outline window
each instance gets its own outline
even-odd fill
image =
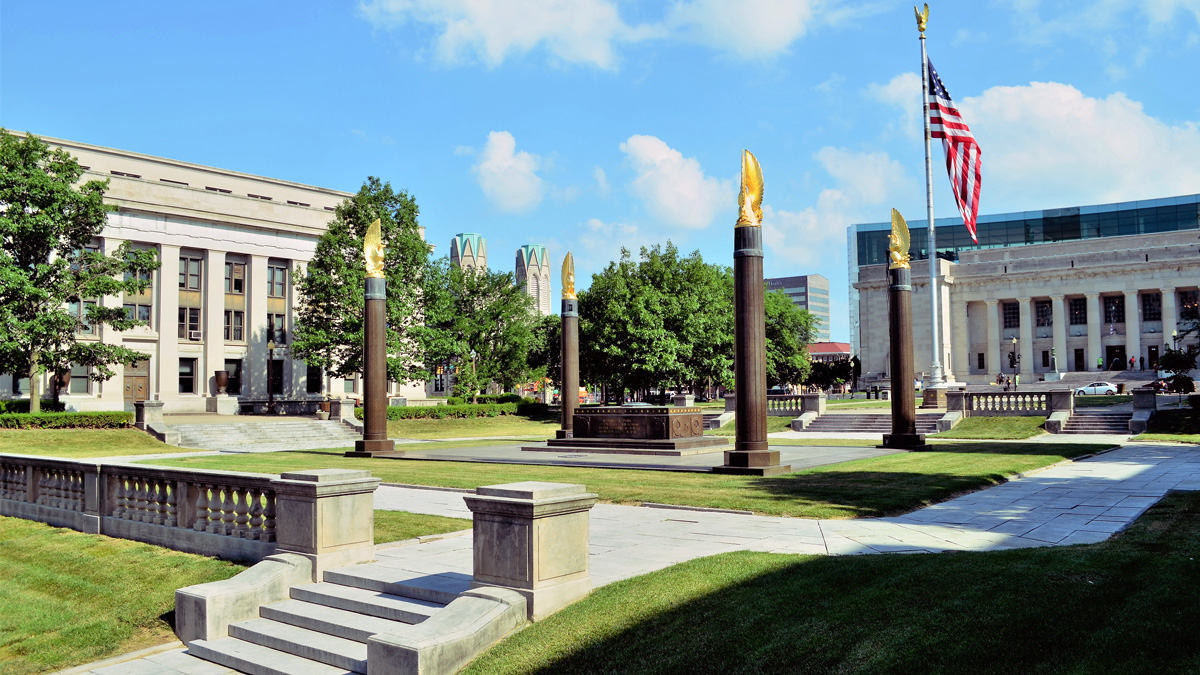
[[[1087,325],[1087,302],[1085,298],[1072,298],[1069,302],[1069,323],[1072,325]]]
[[[179,260],[179,288],[187,290],[201,290],[201,279],[202,259],[198,258],[182,257]]]
[[[1053,325],[1052,316],[1052,305],[1050,301],[1035,301],[1036,326],[1041,327],[1048,327]]]
[[[224,315],[224,339],[232,341],[244,341],[244,312],[232,310],[225,310]]]
[[[140,321],[148,324],[151,317],[151,305],[131,303],[127,303],[123,305],[127,320],[133,320]]]
[[[323,390],[323,371],[320,367],[308,364],[306,376],[306,391],[310,394],[320,394]]]
[[[1161,293],[1147,293],[1142,295],[1143,321],[1162,321],[1162,298]]]
[[[83,335],[91,335],[95,334],[95,328],[88,323],[87,318],[88,308],[97,304],[93,301],[73,301],[68,303],[68,312],[77,320],[76,333]]]
[[[245,263],[226,262],[225,266],[224,287],[225,293],[240,294],[244,294],[245,282]]]
[[[1003,326],[1005,329],[1016,328],[1020,328],[1019,311],[1019,303],[1002,303]]]
[[[1041,352],[1042,360],[1042,367],[1048,369],[1050,366],[1050,353],[1048,350],[1044,350]]]
[[[285,297],[287,268],[278,266],[269,266],[267,271],[268,289],[268,297]]]
[[[356,393],[356,377],[352,375],[344,379],[344,387],[343,389],[344,393]]]
[[[1179,291],[1179,304],[1180,318],[1185,321],[1200,318],[1200,292],[1194,290],[1190,291]]]
[[[191,339],[192,332],[198,332],[201,330],[200,321],[200,308],[194,308],[180,307],[178,310],[178,337],[182,339]]]
[[[128,271],[124,273],[124,281],[130,281],[136,276],[138,280],[147,283],[152,283],[152,273],[147,270],[140,270],[135,274]]]
[[[226,393],[236,395],[241,393],[241,384],[242,378],[241,374],[242,368],[242,360],[238,359],[226,359],[224,363],[224,369],[229,373]]]
[[[230,194],[232,190],[219,188],[218,187],[206,186],[205,188],[206,190],[220,193],[225,194]]]
[[[196,358],[181,358],[179,361],[179,393],[184,393],[191,394],[196,393],[195,389],[196,381]]]
[[[977,353],[977,368],[978,370],[986,372],[986,368],[985,353]]]
[[[269,373],[268,384],[271,393],[277,396],[283,395],[283,380],[284,362],[281,360],[271,360],[269,363]]]
[[[1104,319],[1105,323],[1113,324],[1125,322],[1125,307],[1124,296],[1108,296],[1103,298],[1104,304]]]
[[[89,373],[89,367],[84,365],[72,365],[70,375],[69,394],[88,394],[90,382]]]
[[[286,344],[286,317],[282,314],[267,314],[267,331],[268,339],[273,341],[278,345]]]

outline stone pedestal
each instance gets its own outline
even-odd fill
[[[372,456],[379,453],[391,453],[395,451],[395,443],[387,437],[387,411],[388,399],[387,392],[386,329],[386,286],[384,278],[370,278],[365,279],[364,366],[363,371],[364,393],[364,424],[363,439],[355,442],[355,451],[347,452],[346,456]]]
[[[888,292],[889,306],[889,318],[892,433],[883,435],[883,448],[914,450],[930,449],[923,434],[916,433],[916,422],[913,361],[911,299],[911,270],[907,268],[889,269],[890,283]]]
[[[574,413],[573,437],[550,439],[545,447],[538,446],[524,447],[526,451],[560,451],[568,449],[605,454],[626,454],[680,456],[717,451],[728,444],[728,438],[704,435],[703,416],[700,408],[691,408],[656,406],[629,406],[611,407],[585,406]]]
[[[150,425],[161,427],[163,423],[162,413],[164,402],[155,400],[148,401],[135,401],[133,405],[135,410],[135,427],[144,431]]]
[[[695,405],[695,396],[691,394],[675,394],[672,401],[674,406],[679,407],[691,407]]]
[[[944,400],[945,389],[939,388],[926,388],[923,392],[922,408],[940,408]]]
[[[226,394],[221,394],[207,398],[205,402],[206,408],[206,412],[213,413],[220,415],[235,415],[239,413],[240,404],[237,396]]]
[[[475,495],[463,497],[473,514],[473,587],[493,586],[514,590],[526,598],[529,619],[537,621],[586,596],[591,590],[589,563],[589,512],[598,495],[586,492],[584,485],[530,481],[477,488]]]
[[[320,581],[325,570],[374,560],[373,510],[373,493],[381,481],[365,470],[321,469],[286,473],[270,483],[276,492],[277,532],[277,550],[281,553],[292,553],[303,556],[312,562],[313,581]]]

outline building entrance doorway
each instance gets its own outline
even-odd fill
[[[1157,364],[1159,357],[1159,347],[1156,345],[1152,345],[1147,347],[1148,357],[1147,356],[1148,363],[1149,370],[1157,370]]]
[[[123,379],[124,389],[124,400],[129,408],[132,408],[132,403],[136,401],[146,401],[148,394],[148,360],[142,360],[125,367]]]
[[[1074,348],[1074,370],[1080,372],[1087,371],[1087,365],[1085,355],[1085,350],[1082,348]]]
[[[1128,366],[1124,345],[1109,345],[1105,347],[1105,360],[1106,369],[1115,371],[1126,370]]]

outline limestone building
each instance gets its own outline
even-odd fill
[[[475,233],[459,233],[454,236],[451,241],[450,258],[451,264],[459,266],[465,269],[487,270],[487,247],[486,240],[482,235]]]
[[[98,298],[106,306],[122,307],[150,324],[123,333],[104,326],[82,327],[80,339],[125,345],[147,356],[131,368],[115,367],[116,376],[105,382],[90,382],[86,368],[76,367],[61,399],[73,410],[130,410],[133,400],[160,399],[166,413],[215,411],[215,371],[229,371],[229,392],[244,402],[268,399],[268,386],[275,397],[286,399],[322,398],[327,394],[354,396],[360,391],[360,378],[336,379],[291,357],[289,349],[297,301],[292,275],[302,274],[337,205],[351,193],[43,136],[49,145],[62,147],[87,168],[83,180],[110,180],[105,202],[117,206],[101,235],[91,244],[106,254],[125,241],[157,251],[161,266],[147,291],[135,296]],[[28,396],[28,380],[0,374],[0,399]],[[396,395],[424,398],[425,385],[391,385]]]
[[[978,220],[978,245],[973,244],[958,217],[936,220],[940,307],[939,328],[947,379],[970,383],[993,382],[998,373],[1012,374],[1008,352],[1019,356],[1019,372],[1030,380],[1055,379],[1057,372],[1112,370],[1141,369],[1144,359],[1148,380],[1163,348],[1176,342],[1172,336],[1181,320],[1197,315],[1200,278],[1200,194],[1152,200],[984,216]],[[871,223],[848,227],[852,349],[861,357],[864,381],[886,378],[889,359],[886,255],[890,223]],[[911,222],[915,372],[921,377],[931,362],[928,239],[924,221]]]
[[[533,298],[536,311],[541,315],[549,315],[552,311],[551,296],[552,290],[550,265],[545,247],[537,244],[527,244],[519,248],[516,253],[515,274],[515,280],[518,285],[523,285],[527,293]]]
[[[766,279],[767,291],[782,290],[797,307],[809,311],[818,322],[815,338],[820,342],[828,342],[831,338],[829,294],[829,280],[821,275],[808,275]]]

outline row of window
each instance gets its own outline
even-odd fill
[[[1104,323],[1123,324],[1126,320],[1125,296],[1103,296]],[[1142,293],[1142,322],[1162,321],[1162,293]],[[1069,298],[1068,303],[1068,324],[1073,325],[1087,325],[1087,298]],[[1200,300],[1199,291],[1180,291],[1179,295],[1180,303],[1180,317],[1186,320],[1196,315]],[[1053,318],[1052,302],[1047,300],[1034,301],[1034,311],[1036,324],[1039,328],[1052,326]],[[1020,328],[1020,311],[1018,302],[1004,302],[1001,308],[1004,329]]]
[[[203,259],[196,257],[180,257],[179,265],[178,288],[185,290],[203,290]],[[226,262],[224,276],[224,293],[241,295],[245,293],[246,265],[240,262]],[[287,267],[270,265],[267,268],[267,285],[268,297],[286,298],[287,278]]]

